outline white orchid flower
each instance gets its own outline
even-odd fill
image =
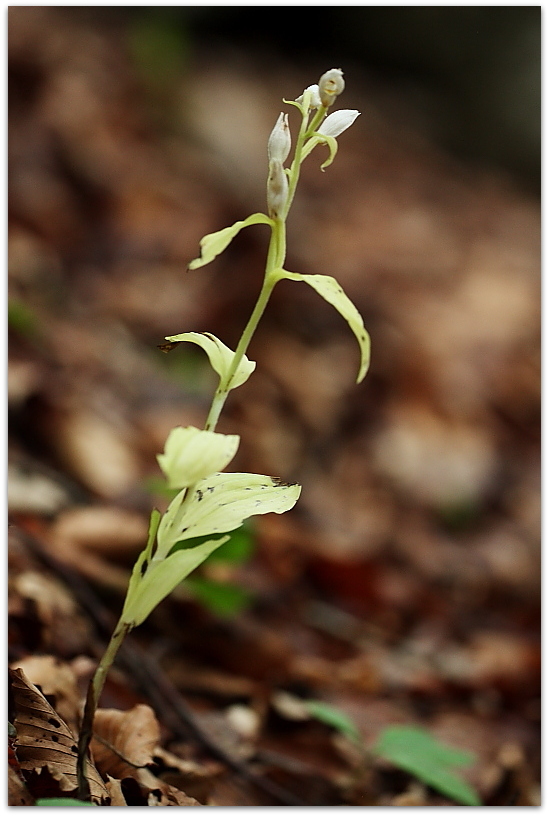
[[[325,136],[336,138],[353,124],[356,119],[360,114],[360,111],[344,109],[336,111],[328,116],[320,125],[317,132]]]

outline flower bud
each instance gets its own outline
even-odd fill
[[[203,431],[191,426],[183,428],[179,427],[172,429],[166,441],[164,453],[157,456],[158,462],[167,479],[169,487],[175,489],[185,488],[215,473],[224,469],[233,458],[239,445],[239,435],[225,435],[208,431]]]
[[[287,158],[291,148],[291,137],[288,120],[288,114],[281,113],[270,135],[268,142],[268,155],[269,161],[275,160],[283,163]]]
[[[279,217],[286,203],[288,195],[288,179],[283,167],[281,161],[274,159],[269,162],[269,174],[267,186],[267,200],[269,215],[272,219]]]
[[[319,87],[316,83],[315,85],[308,86],[302,94],[295,101],[302,105],[304,99],[305,93],[309,92],[310,94],[309,108],[317,109],[321,107],[321,102],[319,92]]]
[[[354,123],[360,112],[356,110],[350,110],[345,109],[336,111],[328,116],[320,125],[317,132],[326,136],[337,137]]]
[[[328,107],[333,104],[337,96],[341,94],[344,89],[345,85],[343,77],[343,72],[339,69],[331,69],[322,75],[319,81],[319,91],[321,102],[324,107]]]

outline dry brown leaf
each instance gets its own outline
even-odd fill
[[[13,588],[21,598],[31,600],[35,606],[38,619],[42,626],[41,639],[41,648],[45,651],[52,649],[55,644],[55,652],[62,655],[74,654],[85,648],[90,636],[90,621],[81,614],[72,594],[61,582],[49,575],[33,569],[18,573],[12,582]]]
[[[46,775],[56,782],[59,791],[66,792],[77,789],[76,763],[77,759],[77,747],[75,739],[69,728],[34,685],[29,682],[21,669],[10,670],[11,688],[15,713],[14,724],[17,731],[17,739],[14,746],[19,763],[31,791],[35,790],[36,777]],[[108,804],[108,793],[94,765],[88,761],[87,771],[92,800],[100,804]]]
[[[30,806],[34,804],[34,800],[27,788],[22,778],[12,766],[8,764],[8,801],[7,803],[9,807],[16,806]]]
[[[10,463],[8,467],[8,506],[10,513],[35,513],[39,515],[53,515],[69,503],[69,497],[67,491],[51,478],[39,472],[29,472],[25,467],[19,467],[17,463]]]
[[[159,747],[154,750],[154,756],[157,762],[161,764],[162,770],[158,772],[162,781],[182,791],[203,803],[207,803],[213,788],[218,778],[226,772],[225,766],[214,760],[205,760],[198,762],[188,759],[184,759],[171,752]]]
[[[87,409],[65,415],[52,433],[59,454],[70,471],[76,475],[89,489],[100,495],[110,499],[114,496],[118,496],[133,486],[139,478],[140,472],[139,461],[129,441],[125,439],[120,430],[97,414]]]
[[[185,793],[165,783],[159,782],[159,784],[151,789],[148,796],[148,806],[200,806],[200,803],[195,799],[186,795]]]
[[[97,766],[103,773],[119,779],[130,776],[137,778],[139,769],[133,766],[144,766],[153,763],[153,752],[160,740],[160,727],[153,711],[148,705],[139,704],[127,712],[114,709],[98,709],[94,719],[94,737],[91,744],[94,760]]]
[[[120,590],[125,591],[129,577],[129,570],[110,562],[112,556],[129,554],[136,555],[146,542],[148,528],[147,522],[141,514],[109,506],[91,506],[70,509],[60,514],[50,529],[49,536],[52,548],[61,560],[74,566],[90,579]]]
[[[113,506],[97,505],[68,509],[57,516],[55,523],[50,530],[53,541],[63,540],[78,549],[82,548],[99,553],[105,552],[119,554],[131,553],[142,546],[147,536],[148,526],[147,521],[143,515]]]
[[[146,769],[140,769],[138,778],[127,777],[117,785],[113,784],[117,781],[113,779],[111,783],[115,791],[118,800],[121,795],[128,806],[192,806],[201,805],[198,801],[159,779]]]
[[[81,712],[81,699],[75,674],[71,666],[50,655],[36,655],[26,657],[11,664],[12,669],[21,669],[29,681],[40,688],[43,694],[49,697],[55,696],[54,702],[56,710],[74,734],[77,733]]]
[[[111,806],[127,806],[127,803],[122,791],[121,781],[113,778],[107,775],[106,788],[111,799]]]

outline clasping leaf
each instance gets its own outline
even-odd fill
[[[241,229],[248,226],[258,224],[266,224],[272,227],[274,226],[273,221],[266,215],[262,213],[256,213],[241,221],[237,221],[232,225],[214,233],[208,234],[202,238],[200,242],[201,252],[201,257],[194,260],[189,264],[189,270],[193,270],[201,267],[209,263],[222,253]]]
[[[222,536],[205,542],[193,548],[184,550],[178,550],[164,559],[156,561],[154,556],[151,562],[147,565],[144,551],[138,559],[133,569],[125,605],[122,614],[122,621],[134,627],[142,623],[159,603],[171,593],[176,586],[209,557],[212,552],[228,540],[230,536]]]
[[[249,517],[274,512],[280,514],[292,508],[298,500],[301,490],[300,485],[294,484],[290,485],[282,483],[271,477],[256,474],[240,473],[217,473],[197,483],[191,498],[183,503],[184,492],[180,493],[172,502],[161,521],[158,531],[158,553],[167,554],[177,542],[205,535],[214,535],[232,531],[237,528]]]
[[[219,376],[221,381],[227,382],[228,374],[234,358],[235,353],[218,338],[210,333],[188,332],[164,338],[171,342],[192,342],[202,347],[208,356],[212,367]],[[256,363],[243,356],[229,384],[229,389],[233,389],[243,384],[255,369]]]
[[[273,275],[277,281],[285,279],[305,282],[314,289],[342,315],[355,335],[359,344],[361,356],[361,361],[357,380],[358,384],[364,379],[370,363],[370,338],[364,326],[362,317],[352,302],[344,292],[337,280],[331,276],[317,275],[305,275],[280,269],[275,271]]]

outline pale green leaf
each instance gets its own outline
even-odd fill
[[[476,792],[466,781],[451,770],[451,766],[463,766],[471,764],[475,758],[473,754],[456,749],[439,742],[426,730],[413,726],[391,726],[383,730],[371,751],[411,774],[446,796],[464,805],[478,806],[482,804]]]
[[[158,463],[167,479],[170,488],[184,488],[194,484],[208,476],[223,470],[233,458],[237,450],[240,439],[238,435],[226,435],[189,426],[185,428],[177,427],[170,432],[166,441],[164,453],[157,456]]]
[[[161,518],[161,513],[155,508],[151,511],[147,543],[144,550],[140,554],[132,570],[126,596],[127,600],[136,592],[147,564],[151,559],[153,552],[153,548]]]
[[[192,342],[202,347],[208,356],[212,367],[219,376],[221,381],[226,381],[235,353],[213,334],[208,333],[188,332],[164,338],[171,342]],[[244,355],[237,368],[230,383],[231,390],[245,383],[256,367],[256,362],[251,361]]]
[[[364,379],[370,363],[370,338],[364,326],[362,317],[352,302],[344,292],[337,280],[331,276],[317,275],[305,275],[297,273],[292,273],[285,270],[278,270],[272,274],[279,280],[285,279],[305,282],[316,291],[342,315],[355,335],[359,344],[361,356],[361,361],[357,380],[358,384]]]
[[[332,727],[350,739],[355,742],[361,742],[361,735],[357,728],[349,717],[343,712],[337,708],[322,701],[312,700],[306,700],[304,703],[306,709],[310,716]]]
[[[148,537],[145,551],[148,559],[152,556],[154,543],[156,538],[156,536],[161,518],[161,513],[155,508],[152,509],[150,519],[148,533]]]
[[[159,552],[168,552],[178,542],[199,536],[217,534],[233,531],[249,517],[274,512],[279,514],[291,509],[299,498],[301,487],[295,484],[291,485],[281,483],[269,476],[244,473],[217,473],[203,480],[196,485],[191,500],[182,503],[182,493],[172,502],[161,522],[158,532],[158,542]]]
[[[182,503],[188,490],[186,488],[178,493],[168,506],[161,519],[157,534],[157,551],[155,555],[164,557],[168,554],[174,545],[178,542],[177,534],[177,530],[179,526],[178,518],[183,512]]]
[[[162,560],[152,560],[132,593],[128,593],[121,620],[133,627],[143,622],[157,605],[172,592],[174,588],[211,555],[212,552],[228,540],[228,535],[219,538],[210,540],[191,549],[179,550]]]
[[[222,252],[223,252],[240,230],[245,227],[257,224],[265,224],[273,226],[273,221],[266,215],[262,213],[256,213],[241,221],[236,222],[232,225],[214,233],[204,236],[200,242],[201,252],[201,257],[194,260],[189,264],[189,269],[192,270],[199,268],[209,263]]]

